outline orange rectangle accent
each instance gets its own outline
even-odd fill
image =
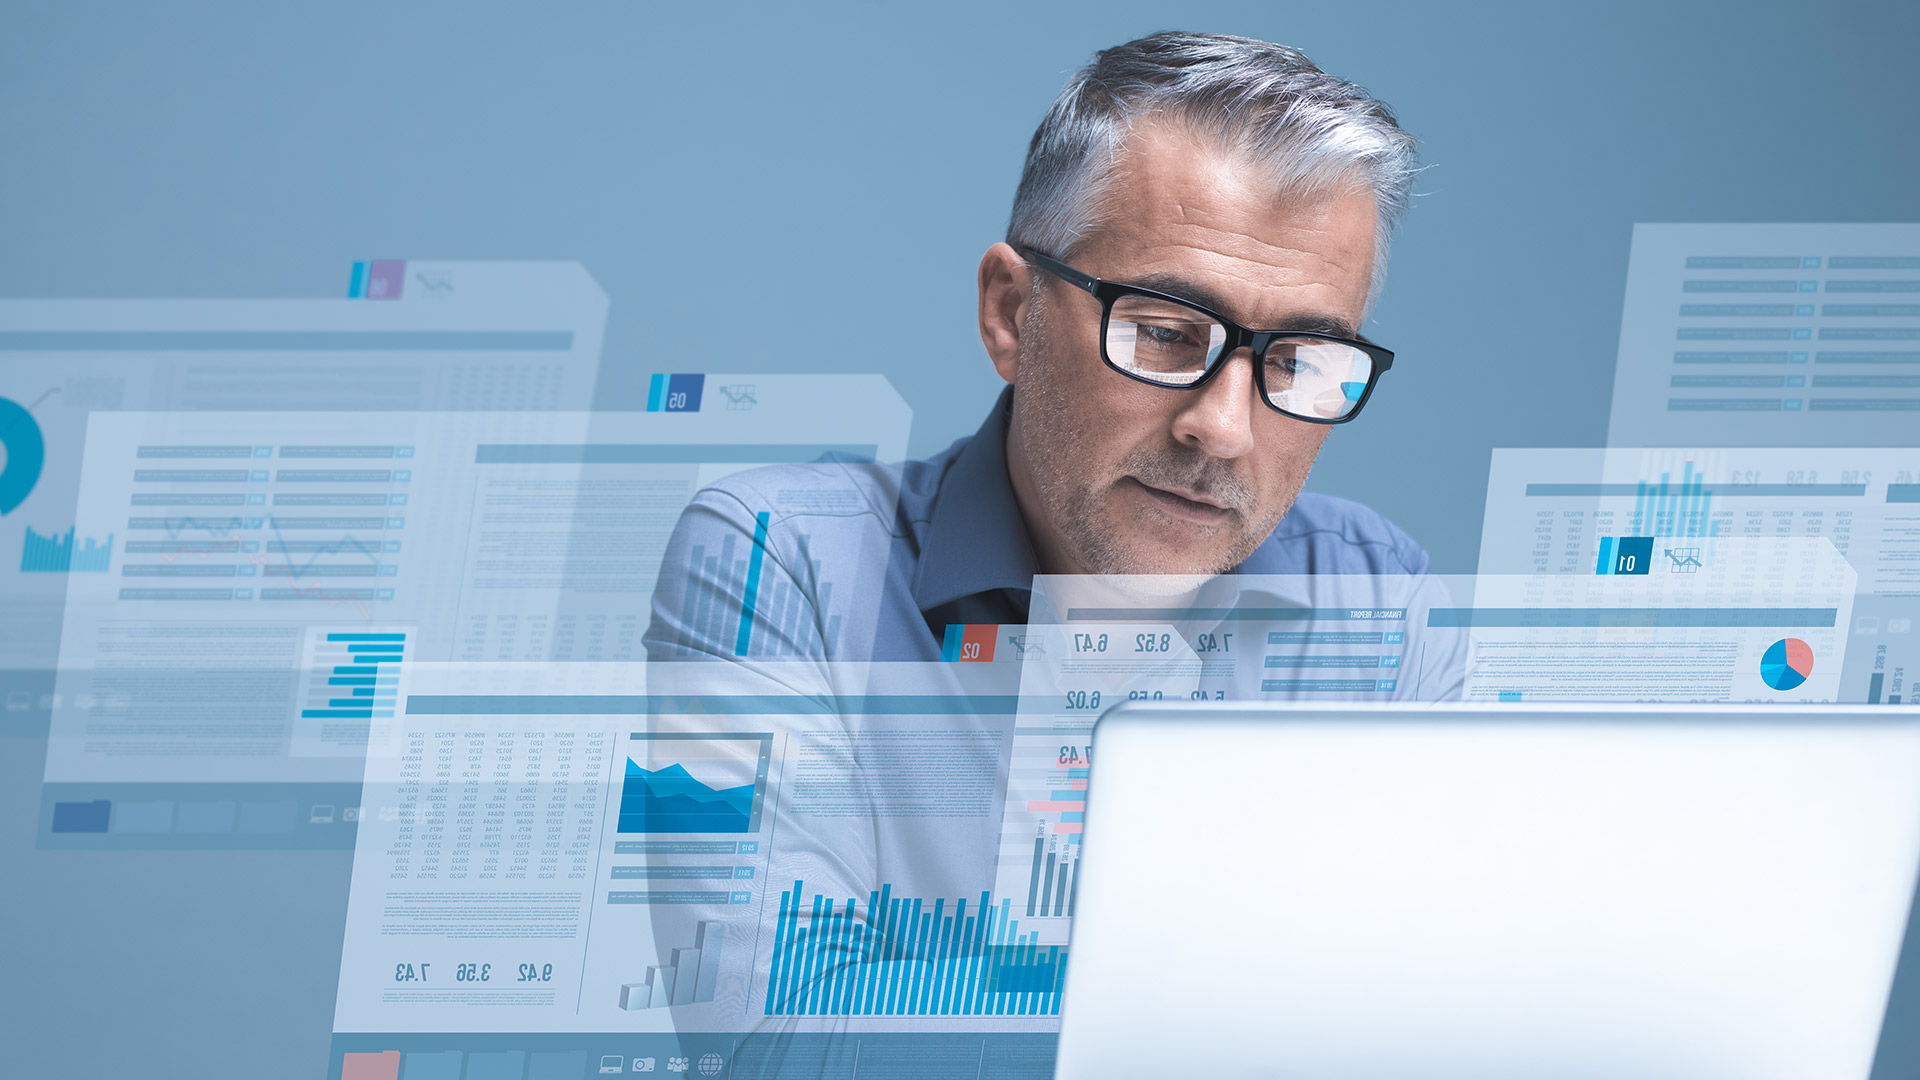
[[[1052,827],[1051,832],[1058,834],[1080,834],[1083,830],[1083,823],[1079,822],[1072,822],[1070,823],[1057,823]]]
[[[961,662],[991,662],[994,657],[998,624],[966,624],[962,639]]]

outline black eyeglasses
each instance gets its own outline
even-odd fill
[[[1253,377],[1261,399],[1276,412],[1312,424],[1340,424],[1355,418],[1372,393],[1381,373],[1391,368],[1394,352],[1368,342],[1308,331],[1254,331],[1198,304],[1153,290],[1101,280],[1039,252],[1023,248],[1018,253],[1047,273],[1096,297],[1102,303],[1101,346],[1103,362],[1125,376],[1158,386],[1188,391],[1205,385],[1226,366],[1225,361],[1243,347],[1265,362],[1253,364]]]

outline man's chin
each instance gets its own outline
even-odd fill
[[[1190,538],[1188,543],[1159,542],[1122,545],[1103,544],[1101,550],[1082,564],[1092,567],[1097,576],[1128,580],[1128,588],[1152,595],[1169,595],[1190,590],[1205,580],[1232,569],[1240,560],[1217,548],[1218,537],[1211,537],[1215,544],[1194,542],[1199,538]]]

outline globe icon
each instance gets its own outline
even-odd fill
[[[701,1056],[697,1062],[697,1068],[701,1075],[707,1077],[717,1076],[723,1068],[723,1061],[719,1054],[709,1052]]]

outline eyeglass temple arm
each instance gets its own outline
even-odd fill
[[[1029,248],[1020,248],[1016,251],[1026,259],[1037,264],[1051,274],[1087,292],[1097,294],[1096,290],[1101,281],[1049,256]]]

